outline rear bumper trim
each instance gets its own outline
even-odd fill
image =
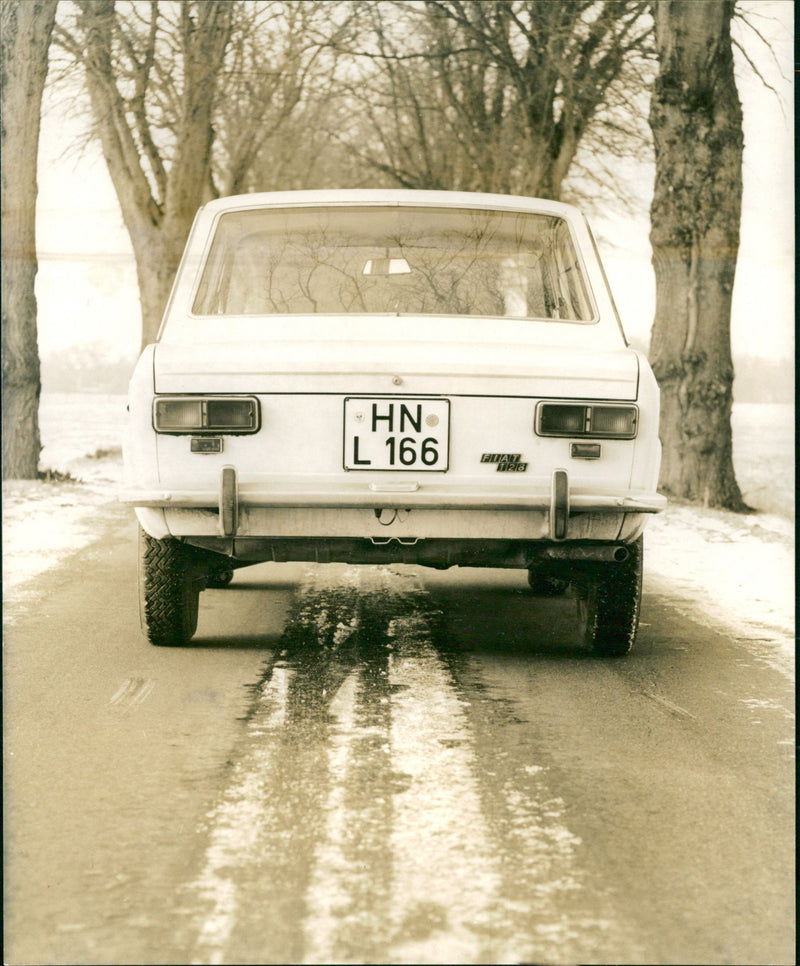
[[[343,491],[337,494],[330,491],[264,488],[238,484],[238,506],[273,508],[285,507],[363,508],[426,507],[441,509],[551,509],[552,489],[541,492],[491,492],[485,493],[449,491],[430,492],[423,489],[415,493],[405,492]],[[666,507],[667,499],[659,493],[631,493],[627,494],[579,493],[572,491],[569,495],[569,513],[596,511],[658,513]],[[129,489],[118,492],[119,501],[130,506],[198,509],[216,509],[220,502],[220,490],[196,490]]]

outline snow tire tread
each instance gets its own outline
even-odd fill
[[[157,646],[180,646],[189,642],[197,627],[199,594],[202,585],[192,571],[192,552],[178,541],[170,538],[164,539],[153,538],[141,530],[139,575],[140,597],[140,617],[143,633],[150,643]]]
[[[643,547],[642,537],[628,547],[631,556],[624,563],[616,564],[605,573],[590,580],[587,592],[579,602],[579,613],[585,642],[594,655],[601,657],[620,657],[630,653],[637,633],[641,600]]]

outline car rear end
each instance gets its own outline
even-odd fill
[[[631,350],[586,353],[526,346],[505,347],[498,355],[484,345],[439,344],[440,360],[405,361],[394,339],[396,366],[361,361],[358,373],[292,371],[291,364],[309,349],[300,345],[210,346],[189,354],[164,345],[155,348],[136,376],[145,384],[132,395],[133,446],[141,447],[138,462],[152,474],[138,481],[136,501],[143,525],[156,536],[174,535],[242,559],[382,560],[396,550],[404,560],[459,563],[464,552],[474,564],[524,566],[527,541],[631,541],[641,531],[643,515],[656,509],[654,467],[657,463],[657,404],[655,388],[639,356]],[[482,359],[480,375],[447,372],[469,357]],[[563,375],[567,366],[581,370],[579,379]],[[397,327],[397,320],[381,320],[379,328]],[[335,367],[331,346],[326,366]]]
[[[350,192],[327,196],[327,209],[318,193],[231,199],[208,206],[196,223],[159,342],[145,351],[132,381],[126,446],[126,494],[145,532],[156,540],[177,540],[240,565],[267,560],[382,562],[512,567],[559,575],[566,567],[621,562],[640,535],[648,515],[664,506],[656,490],[659,460],[657,387],[645,358],[625,344],[588,228],[574,208],[520,199],[413,192]],[[258,211],[281,212],[263,221]]]

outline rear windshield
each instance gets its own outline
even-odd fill
[[[593,314],[584,277],[565,220],[549,215],[447,208],[389,207],[256,209],[221,215],[193,306],[194,314],[209,316],[340,314],[454,315],[549,320],[591,321]]]

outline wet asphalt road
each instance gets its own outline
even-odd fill
[[[596,661],[575,648],[574,602],[533,599],[522,572],[270,564],[239,571],[231,587],[202,594],[199,633],[187,649],[152,649],[139,635],[135,581],[135,527],[122,509],[102,541],[76,555],[69,566],[37,578],[36,595],[11,609],[5,636],[5,963],[451,963],[794,963],[794,761],[791,681],[756,656],[752,642],[720,633],[646,577],[641,631],[632,655],[619,661]]]

